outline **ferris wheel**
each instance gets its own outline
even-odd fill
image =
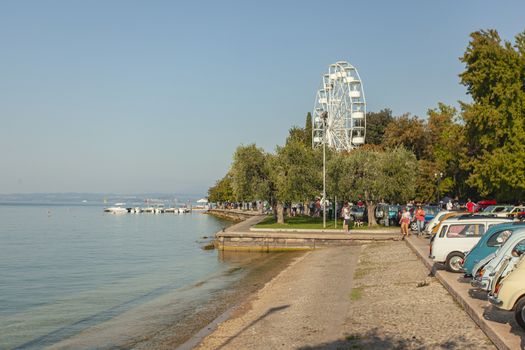
[[[323,75],[320,88],[317,92],[312,121],[312,136],[313,148],[322,145],[326,138],[326,144],[338,151],[348,151],[364,144],[366,131],[366,102],[362,82],[356,68],[346,61],[339,61],[329,66],[328,73]]]

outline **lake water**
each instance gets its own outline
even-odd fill
[[[215,251],[205,251],[201,248],[211,236],[229,223],[201,213],[181,214],[107,214],[98,206],[50,205],[6,205],[0,207],[0,348],[106,348],[114,346],[148,348],[152,341],[159,342],[159,331],[168,334],[181,333],[178,340],[182,340],[223,310],[209,301],[224,295],[258,266],[271,259],[258,254],[235,254],[224,256]]]

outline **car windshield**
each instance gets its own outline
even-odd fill
[[[487,207],[482,211],[487,212],[492,212],[496,207],[492,205],[493,206],[489,206]]]

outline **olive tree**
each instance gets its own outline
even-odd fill
[[[347,153],[341,153],[334,155],[328,164],[327,174],[330,180],[328,184],[330,193],[335,194],[340,198],[352,200],[364,199],[368,213],[368,222],[370,226],[377,225],[374,213],[378,202],[382,200],[405,202],[414,196],[415,184],[413,180],[413,171],[417,163],[415,155],[411,152],[403,148],[398,148],[383,150],[376,148],[363,147]]]
[[[277,147],[275,155],[269,157],[271,181],[275,190],[274,195],[276,200],[275,207],[277,215],[277,223],[284,223],[284,204],[296,201],[303,201],[313,197],[319,193],[321,185],[321,177],[322,165],[319,151],[313,149],[300,140],[289,138],[285,146],[281,147]]]

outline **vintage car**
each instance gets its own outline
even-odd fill
[[[488,214],[493,214],[499,217],[507,217],[507,215],[514,207],[510,205],[490,205],[484,209],[479,213]]]
[[[519,214],[525,212],[525,206],[515,206],[507,213],[507,217],[516,218],[518,218]]]
[[[496,252],[507,240],[512,234],[518,230],[525,229],[525,225],[521,223],[506,223],[493,226],[489,228],[489,229],[472,249],[465,257],[462,268],[466,277],[473,275],[473,270],[476,264],[477,264],[491,254]]]
[[[367,211],[366,207],[362,206],[352,206],[350,209],[350,220],[353,221],[367,221]]]
[[[445,221],[441,226],[439,233],[432,238],[430,250],[430,257],[437,263],[444,263],[447,270],[453,272],[461,272],[464,257],[467,252],[472,249],[488,229],[491,226],[512,221],[512,219],[491,217],[480,215],[463,215],[456,218],[452,218]]]
[[[443,215],[438,219],[438,223],[431,230],[430,235],[433,236],[438,233],[440,228],[444,221],[452,218],[461,216],[466,215],[471,215],[471,214],[464,212],[459,212],[451,211]]]
[[[398,213],[400,209],[400,205],[394,205],[381,203],[377,205],[374,213],[377,220],[380,224],[393,226],[399,224]],[[388,215],[388,222],[386,222],[385,217],[386,212]]]
[[[502,310],[514,311],[516,321],[525,331],[525,259],[521,258],[519,262],[515,266],[514,270],[505,277],[501,278],[498,276],[492,288],[488,298],[491,303]]]
[[[480,212],[482,211],[489,206],[494,205],[495,205],[498,203],[494,200],[484,200],[477,202],[475,207],[474,210],[476,212]]]
[[[447,214],[449,213],[453,213],[454,212],[450,211],[443,210],[436,214],[426,225],[424,231],[426,234],[430,234],[432,231],[432,229],[438,225],[443,217]]]
[[[472,271],[473,276],[472,286],[484,290],[489,291],[492,287],[496,276],[503,277],[509,273],[512,270],[519,259],[518,258],[525,249],[525,227],[515,231],[495,253],[490,254],[475,265]]]

